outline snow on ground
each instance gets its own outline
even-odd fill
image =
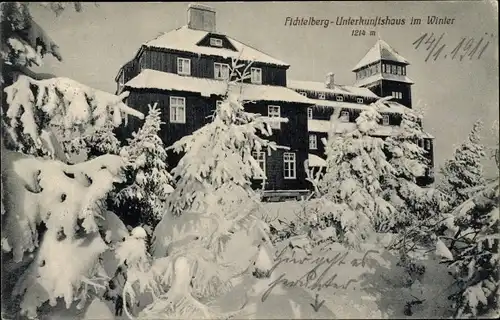
[[[441,264],[432,256],[420,261],[426,267],[426,271],[421,277],[413,276],[413,285],[409,285],[409,275],[397,264],[398,256],[384,248],[390,239],[391,235],[377,235],[358,251],[349,249],[338,243],[316,246],[308,253],[299,248],[291,249],[287,239],[276,245],[274,269],[270,279],[257,279],[250,275],[246,275],[234,282],[234,287],[230,292],[213,302],[213,306],[223,312],[235,311],[245,306],[244,311],[235,318],[248,319],[321,318],[337,319],[358,318],[437,318],[450,317],[448,296],[452,280],[445,265]],[[110,319],[109,310],[113,311],[114,306],[109,302],[94,301],[91,308],[84,311],[78,311],[74,308],[66,311],[63,306],[46,319]],[[270,217],[290,222],[307,207],[307,202],[287,201],[279,203],[264,203],[263,207]],[[411,316],[405,315],[405,304],[416,299],[424,300],[422,303],[413,307]],[[127,319],[123,316],[114,319]]]

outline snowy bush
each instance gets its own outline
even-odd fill
[[[50,140],[43,144],[44,132],[51,132],[53,126],[64,136],[73,136],[75,131],[88,135],[105,126],[111,121],[115,127],[122,124],[124,116],[128,114],[142,118],[142,114],[124,104],[122,100],[128,96],[128,91],[119,96],[89,88],[73,80],[65,78],[55,78],[44,80],[35,80],[25,76],[19,76],[18,81],[4,89],[7,95],[7,101],[8,107],[6,115],[9,120],[10,132],[14,132],[14,139],[19,147],[26,152],[45,146],[51,155],[55,153],[57,146]]]
[[[85,300],[87,292],[85,284],[92,283],[89,279],[96,277],[95,273],[99,255],[108,248],[100,236],[97,218],[101,212],[102,201],[119,177],[122,161],[118,156],[103,156],[87,162],[75,165],[66,165],[58,161],[41,159],[15,152],[2,150],[2,175],[3,187],[9,191],[4,193],[2,201],[5,211],[2,221],[2,250],[11,254],[13,273],[19,272],[15,264],[29,262],[28,268],[22,271],[11,295],[22,295],[21,311],[32,317],[36,315],[36,309],[46,301],[55,304],[58,297],[63,298],[68,306],[76,299]]]

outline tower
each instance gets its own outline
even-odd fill
[[[393,96],[394,100],[409,108],[412,108],[411,89],[413,82],[407,75],[407,67],[410,63],[395,50],[384,41],[379,39],[371,49],[366,54],[352,70],[356,75],[356,79],[355,86],[368,88],[380,97]]]

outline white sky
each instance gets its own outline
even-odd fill
[[[482,118],[485,124],[483,135],[487,144],[492,145],[496,139],[491,130],[493,121],[499,119],[498,102],[498,9],[492,1],[478,2],[408,2],[308,2],[205,3],[217,10],[217,30],[267,53],[290,64],[288,79],[323,81],[327,72],[334,72],[337,84],[352,84],[356,80],[351,70],[380,36],[410,62],[407,74],[415,83],[412,94],[414,107],[427,107],[424,125],[426,130],[435,135],[435,158],[437,167],[451,156],[454,146],[465,139],[475,120]],[[78,13],[68,10],[58,17],[48,10],[33,3],[32,12],[35,19],[60,46],[64,61],[59,62],[52,58],[45,59],[46,63],[42,70],[69,77],[96,88],[115,92],[114,78],[120,66],[131,59],[142,43],[156,37],[159,33],[171,30],[186,24],[188,3],[164,3],[100,3],[98,8],[85,2],[83,13]],[[425,32],[444,36],[442,41],[449,53],[463,37],[473,37],[476,43],[485,33],[495,34],[480,60],[467,58],[462,61],[440,58],[436,61],[424,62],[427,53],[423,47],[416,51],[411,44]],[[408,19],[405,26],[356,27],[331,25],[327,28],[308,26],[291,27],[283,25],[287,16],[335,20],[340,16],[357,18],[377,16]],[[418,17],[425,21],[428,15],[455,18],[454,25],[430,25],[410,26],[408,20],[412,17]],[[365,36],[353,37],[350,32],[354,29],[374,30],[378,33],[376,37]],[[491,174],[493,168],[489,162],[487,168]]]

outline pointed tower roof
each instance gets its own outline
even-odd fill
[[[357,71],[363,67],[375,62],[382,60],[391,61],[402,63],[408,65],[410,64],[406,59],[399,54],[399,53],[383,40],[379,39],[375,44],[366,54],[352,70],[353,71]]]

